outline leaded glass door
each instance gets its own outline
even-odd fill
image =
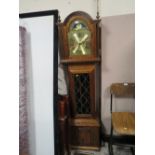
[[[94,65],[75,66],[74,65],[69,67],[69,77],[71,82],[70,85],[70,94],[72,102],[72,113],[73,117],[91,117],[93,116],[95,112],[94,107],[95,101],[94,99],[95,95],[94,86],[95,82],[94,79],[95,69]]]

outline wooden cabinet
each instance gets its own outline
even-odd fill
[[[59,151],[59,155],[65,155],[69,154],[69,136],[68,138],[69,134],[68,129],[69,129],[68,120],[69,116],[68,118],[68,97],[66,96],[59,96],[58,107],[58,127],[59,147],[58,145]]]

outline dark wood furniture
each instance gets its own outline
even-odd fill
[[[135,96],[135,84],[133,83],[115,83],[110,86],[111,99],[111,132],[109,144],[109,151],[110,155],[113,155],[113,152],[112,145],[129,145],[131,148],[133,155],[134,153],[135,135],[135,113],[131,112],[114,112],[112,108],[113,102],[113,97],[118,98],[134,98]],[[117,133],[114,136],[113,132]],[[115,99],[115,103],[117,103],[116,101]]]
[[[84,12],[79,11],[72,13],[65,19],[63,23],[59,23],[59,31],[60,51],[61,63],[64,65],[66,73],[69,92],[69,103],[70,115],[69,119],[70,133],[70,148],[76,149],[99,150],[100,148],[100,128],[101,124],[100,113],[100,87],[101,83],[100,76],[100,66],[101,58],[99,44],[100,38],[99,20],[93,20],[88,14]]]
[[[63,95],[59,95],[58,106],[58,130],[59,130],[58,132],[59,136],[58,134],[59,140],[59,155],[67,155],[71,154],[69,152],[69,136],[68,138],[69,133],[68,130],[69,132],[68,117],[69,119],[68,104],[68,97],[67,95],[61,96]]]

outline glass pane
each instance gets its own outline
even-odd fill
[[[77,20],[73,22],[70,26],[69,32],[68,34],[69,50],[70,56],[79,55],[90,55],[92,53],[91,48],[91,33],[87,26],[85,22],[81,20]]]
[[[90,114],[90,87],[89,82],[90,84],[89,74],[85,74],[87,73],[83,74],[77,74],[73,75],[74,77],[74,85],[75,83],[74,90],[75,95],[76,109],[76,113],[79,114]]]

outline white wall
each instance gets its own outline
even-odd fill
[[[121,15],[117,16],[103,17],[101,22],[102,28],[102,121],[106,129],[107,133],[109,133],[110,129],[110,88],[109,88],[112,83],[119,82],[134,82],[135,80],[135,34],[134,23],[135,21],[134,14],[129,14],[127,15]],[[114,106],[114,110],[119,111],[125,110],[126,111],[134,111],[134,101],[132,100],[118,100],[122,102],[116,106]]]
[[[60,12],[61,18],[62,20],[71,12],[79,10],[84,11],[88,13],[94,18],[96,18],[96,11],[97,9],[96,4],[96,0],[19,0],[19,7],[20,13],[38,11],[45,10],[58,9]],[[99,4],[100,16],[102,17],[106,16],[110,16],[117,15],[134,13],[134,5],[135,1],[133,0],[99,0]]]
[[[27,39],[26,43],[27,47],[26,54],[27,63],[28,87],[28,104],[29,132],[30,154],[33,155],[54,155],[54,135],[53,131],[54,127],[53,116],[53,32],[53,16],[47,16],[45,17],[25,18],[20,20],[20,25],[25,26],[27,33]]]

